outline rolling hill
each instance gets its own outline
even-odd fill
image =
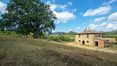
[[[106,32],[105,34],[110,35],[117,35],[117,30],[113,30],[115,31]]]

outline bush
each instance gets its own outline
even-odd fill
[[[0,37],[7,37],[20,38],[25,38],[23,37],[28,38],[33,38],[32,35],[25,35],[17,34],[16,32],[12,31],[3,31],[5,32],[1,31],[0,32]]]
[[[73,41],[75,39],[72,39],[69,37],[62,35],[49,35],[51,36],[47,36],[47,39],[60,42],[65,41]]]
[[[104,38],[117,38],[117,35],[103,35]]]

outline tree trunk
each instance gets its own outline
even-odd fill
[[[39,31],[37,29],[34,34],[34,38],[37,39],[39,38]]]
[[[39,23],[36,22],[35,30],[34,37],[36,39],[40,38],[39,37]]]

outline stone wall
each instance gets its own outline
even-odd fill
[[[82,35],[76,35],[75,38],[75,42],[78,44],[83,44],[83,40],[84,41],[84,45],[94,45],[94,39],[95,35],[91,34],[90,33],[87,37],[87,33],[86,35],[82,34],[84,35],[80,34]]]
[[[100,48],[104,48],[105,46],[105,41],[103,40],[95,40],[95,42],[98,42],[98,47]]]

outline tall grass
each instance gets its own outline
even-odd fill
[[[1,38],[0,39],[4,38],[8,39],[6,38],[10,39],[14,39],[23,38],[33,38],[33,36],[31,35],[25,35],[17,34],[16,32],[12,31],[4,31],[6,32],[0,31],[0,36]]]
[[[49,41],[40,39],[36,40],[28,38],[20,38],[16,39],[11,37],[8,38],[4,37],[0,37],[0,66],[117,66],[117,54],[113,54],[104,52],[97,51],[84,49],[78,48],[67,46],[64,45],[60,43],[56,43]]]

